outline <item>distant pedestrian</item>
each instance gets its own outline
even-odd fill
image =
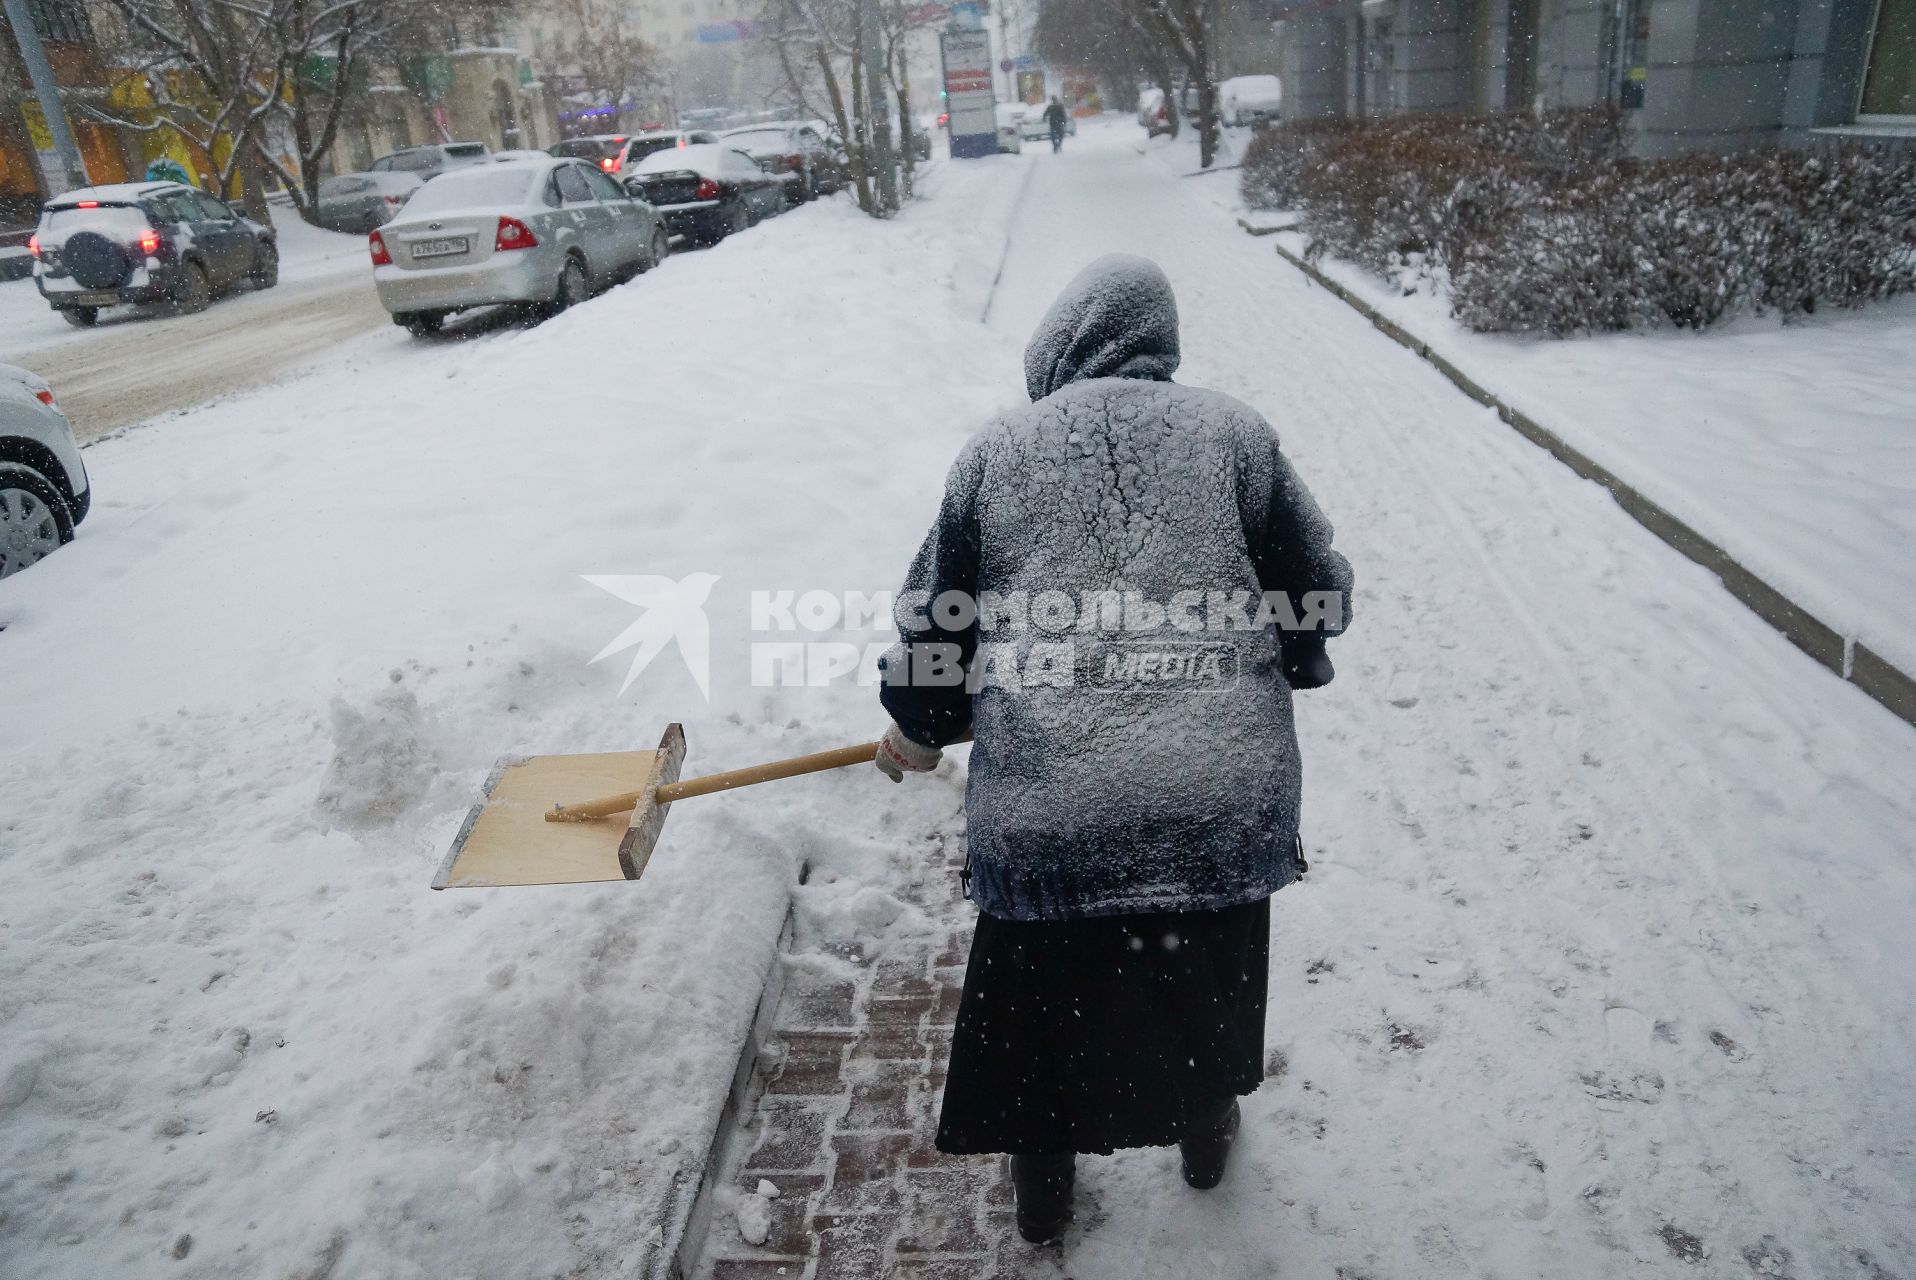
[[[1061,149],[1068,121],[1068,112],[1058,97],[1054,95],[1045,109],[1044,117],[1048,124],[1054,154]]]
[[[1220,1182],[1239,1121],[1237,1099],[1262,1081],[1271,894],[1296,878],[1301,773],[1291,694],[1332,680],[1325,640],[1343,630],[1352,575],[1327,522],[1258,413],[1228,396],[1172,383],[1180,357],[1177,306],[1167,277],[1147,259],[1117,256],[1093,262],[1056,299],[1024,353],[1030,406],[1004,413],[972,439],[951,470],[938,518],[911,565],[899,606],[900,643],[883,658],[882,702],[894,720],[875,762],[895,780],[936,767],[943,747],[971,731],[965,893],[980,908],[953,1039],[936,1145],[948,1154],[1011,1152],[1019,1231],[1034,1243],[1054,1237],[1068,1219],[1077,1153],[1178,1143],[1186,1182],[1203,1190]],[[1287,618],[1280,599],[1319,607],[1313,622]]]

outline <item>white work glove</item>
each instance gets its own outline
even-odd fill
[[[905,772],[929,772],[936,768],[942,757],[942,749],[919,744],[907,737],[895,723],[888,730],[878,746],[874,761],[875,765],[895,783],[901,782]]]

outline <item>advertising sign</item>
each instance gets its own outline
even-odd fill
[[[979,31],[983,29],[984,5],[973,0],[960,0],[960,2],[951,4],[948,11],[951,25],[955,28],[968,31]]]
[[[993,82],[994,76],[989,34],[982,31],[950,30],[941,35],[951,152],[955,159],[996,153],[996,103]]]

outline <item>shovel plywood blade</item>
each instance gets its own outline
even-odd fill
[[[485,797],[469,814],[432,883],[433,889],[589,883],[638,879],[656,841],[662,812],[653,817],[641,839],[632,840],[650,809],[650,792],[677,778],[685,749],[681,730],[674,724],[656,751],[537,756],[502,760],[486,784]],[[635,811],[631,824],[617,820],[565,823],[546,822],[545,815],[554,805],[592,794],[643,789],[649,799]]]

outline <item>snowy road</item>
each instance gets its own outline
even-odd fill
[[[419,344],[390,329],[338,345],[307,374],[93,446],[98,505],[75,545],[0,586],[0,778],[0,1277],[349,1275],[418,1278],[621,1274],[644,1258],[671,1172],[710,1122],[801,859],[800,934],[856,930],[875,951],[913,919],[890,895],[902,857],[956,817],[955,777],[894,789],[865,770],[681,806],[642,885],[434,896],[423,888],[486,767],[503,752],[630,749],[682,718],[700,771],[870,738],[879,718],[870,689],[755,687],[748,679],[747,588],[895,588],[964,435],[1019,391],[1018,349],[1052,293],[1098,251],[1157,256],[1181,293],[1186,380],[1238,394],[1272,419],[1358,570],[1354,631],[1336,646],[1339,682],[1301,700],[1312,876],[1276,901],[1270,1041],[1283,1066],[1250,1101],[1237,1171],[1210,1197],[1185,1190],[1166,1151],[1088,1160],[1062,1269],[1080,1280],[1718,1275],[1908,1277],[1916,1272],[1912,971],[1916,734],[1780,640],[1709,577],[1233,226],[1197,190],[1140,153],[1135,126],[1089,125],[1065,152],[940,165],[922,203],[887,225],[824,202],[658,271],[531,331]],[[663,659],[620,695],[623,660],[586,664],[633,616],[580,574],[714,574],[712,700]],[[1010,232],[988,326],[977,322]]]
[[[279,285],[263,292],[241,287],[198,315],[173,315],[163,305],[109,307],[93,329],[75,330],[47,306],[30,279],[0,285],[0,360],[25,366],[46,379],[55,390],[82,444],[144,421],[275,382],[298,370],[339,358],[338,345],[390,323],[371,288],[362,237],[318,230],[282,207],[275,218],[282,258]]]
[[[230,297],[198,315],[135,319],[103,326],[75,340],[48,347],[22,358],[56,389],[82,443],[164,413],[191,408],[219,396],[263,385],[300,366],[324,360],[337,343],[391,323],[362,273]]]

